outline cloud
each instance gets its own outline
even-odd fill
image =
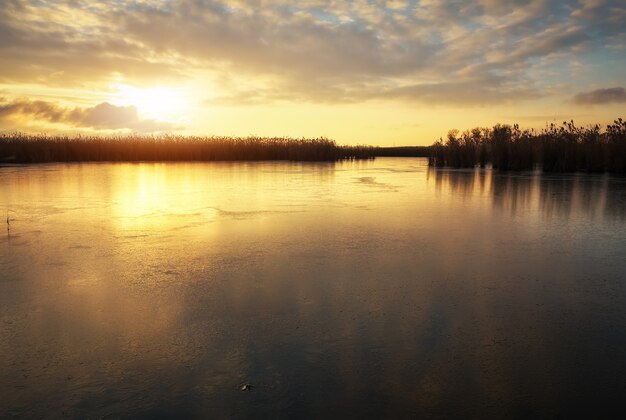
[[[5,101],[0,99],[0,119],[25,117],[55,123],[59,123],[84,128],[92,128],[98,130],[111,130],[128,129],[140,132],[151,132],[175,130],[181,128],[174,124],[150,119],[143,119],[139,117],[136,107],[132,106],[118,106],[105,102],[99,104],[93,107],[86,107],[66,108],[52,102],[38,100],[34,101],[24,100]]]
[[[544,0],[436,0],[375,2],[360,0],[346,2],[259,0],[249,2],[238,0],[178,0],[149,2],[130,0],[102,4],[86,0],[59,0],[52,2],[22,0],[7,2],[0,10],[0,81],[83,86],[98,80],[107,82],[119,78],[140,83],[160,83],[205,77],[229,81],[235,88],[220,84],[222,103],[261,103],[277,100],[320,102],[345,102],[390,98],[412,101],[416,98],[426,98],[429,103],[449,103],[448,87],[454,87],[465,105],[499,102],[499,93],[518,100],[537,98],[539,92],[547,92],[554,81],[544,77],[543,66],[552,59],[566,62],[586,59],[584,53],[592,49],[606,51],[609,56],[624,58],[626,6],[620,0],[589,0],[553,2]],[[562,73],[558,61],[554,61],[554,70]],[[252,99],[241,91],[255,92]]]
[[[484,77],[458,81],[410,85],[391,89],[382,93],[380,97],[401,98],[409,101],[430,104],[463,105],[484,105],[499,104],[540,97],[540,93],[531,88],[524,88],[516,86],[508,86],[496,78],[492,78],[489,82]]]
[[[9,1],[0,8],[0,55],[3,65],[0,71],[0,81],[5,83],[25,81],[65,86],[76,85],[118,75],[151,80],[155,78],[162,80],[168,78],[172,79],[180,76],[180,70],[162,57],[159,61],[149,57],[139,44],[121,34],[116,36],[114,30],[115,26],[113,22],[107,22],[107,13],[99,5],[82,1],[37,2],[26,0],[24,1]]]
[[[62,122],[65,120],[66,110],[54,104],[43,101],[29,101],[25,100],[21,101],[5,102],[3,100],[0,104],[0,118],[5,118],[20,115],[28,115],[37,119],[41,119],[55,123]]]
[[[574,96],[574,103],[581,105],[593,105],[617,103],[626,103],[626,89],[623,87],[615,87],[611,88],[599,89],[587,92],[580,93]]]
[[[506,121],[518,121],[540,123],[568,121],[574,119],[581,118],[585,118],[589,116],[585,114],[554,114],[550,115],[546,114],[547,115],[505,115],[497,117]]]

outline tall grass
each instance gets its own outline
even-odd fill
[[[345,159],[374,159],[374,148],[364,146],[339,146],[332,140],[326,138],[304,139],[256,137],[237,138],[233,137],[211,137],[164,135],[156,136],[128,136],[110,137],[30,135],[19,133],[0,134],[0,162],[25,163],[107,161],[119,162],[148,161],[243,161],[268,160],[317,161],[335,161]]]
[[[546,172],[599,172],[626,173],[626,122],[620,118],[602,130],[599,125],[588,127],[577,127],[573,121],[565,122],[560,126],[552,124],[539,132],[532,130],[521,130],[517,124],[512,126],[499,124],[490,129],[486,128],[478,128],[460,133],[456,130],[450,130],[446,140],[440,139],[432,145],[429,160],[429,165],[438,167],[445,166],[459,168],[483,167],[489,164],[495,169],[514,171],[540,169]]]

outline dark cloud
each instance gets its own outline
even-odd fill
[[[582,105],[595,105],[617,103],[626,103],[626,89],[623,87],[612,87],[614,88],[599,89],[587,92],[580,93],[574,96],[574,103]]]
[[[63,122],[66,118],[67,111],[64,109],[52,103],[43,101],[31,101],[23,100],[8,102],[4,102],[3,99],[0,103],[0,118],[5,118],[18,115],[28,115],[38,119],[40,119],[55,123],[59,122]]]
[[[109,130],[128,129],[141,132],[149,132],[166,131],[180,128],[173,124],[150,119],[143,119],[139,117],[136,107],[132,106],[116,106],[106,102],[97,105],[93,107],[86,107],[66,108],[52,102],[44,101],[16,100],[8,102],[0,100],[0,119],[20,117],[27,117],[52,123],[61,123],[75,127],[92,128],[98,130]]]

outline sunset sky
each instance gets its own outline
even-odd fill
[[[414,145],[429,144],[450,130],[517,122],[523,127],[542,128],[546,123],[574,119],[577,124],[606,123],[626,115],[626,7],[624,0],[549,1],[545,0],[357,1],[202,1],[198,0],[162,1],[2,0],[0,4],[0,131],[87,133],[170,132],[180,134],[330,137],[342,144]]]

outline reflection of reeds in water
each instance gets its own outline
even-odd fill
[[[567,175],[549,175],[536,173],[520,174],[503,174],[488,170],[457,170],[430,168],[428,178],[434,180],[436,190],[440,192],[447,190],[456,198],[464,199],[474,196],[488,196],[494,208],[514,214],[520,211],[537,211],[545,217],[558,217],[567,218],[576,213],[581,213],[590,218],[603,217],[619,221],[626,220],[626,183],[621,178],[604,175],[583,176],[579,174]]]
[[[311,161],[334,161],[346,159],[370,159],[375,156],[374,148],[366,146],[339,146],[332,140],[324,138],[306,139],[251,137],[242,138],[228,137],[209,137],[164,135],[160,136],[78,137],[14,134],[0,134],[0,162],[25,163],[98,161],[121,161],[125,162],[142,161],[249,161],[272,160]]]
[[[470,170],[466,169],[439,169],[429,168],[429,178],[434,178],[435,188],[440,195],[444,190],[449,190],[451,194],[462,199],[469,197],[475,194],[481,195],[491,192],[493,188],[492,181],[493,171],[478,169],[474,169]]]
[[[626,173],[626,122],[620,118],[601,131],[599,125],[586,128],[576,127],[572,121],[563,123],[560,127],[553,124],[536,134],[533,130],[520,130],[518,125],[496,125],[492,129],[478,128],[460,133],[456,130],[449,131],[445,142],[441,139],[431,146],[429,165],[440,167],[471,168],[477,166],[484,167],[490,163],[494,169],[515,171],[541,169],[546,172],[601,172]]]

